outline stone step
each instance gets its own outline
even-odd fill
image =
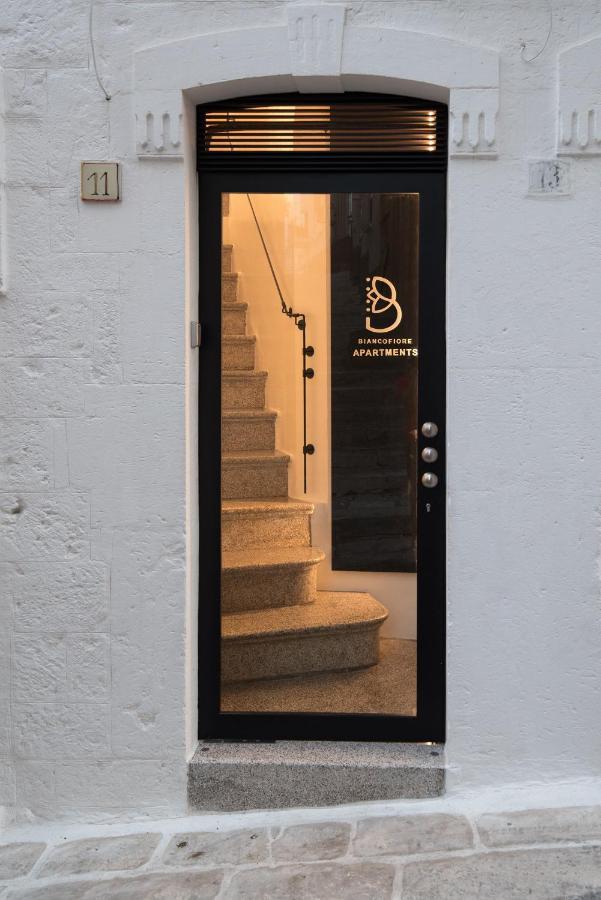
[[[221,280],[221,297],[222,303],[231,303],[237,301],[238,293],[238,286],[239,278],[238,273],[228,272],[222,273]]]
[[[255,355],[256,337],[243,335],[222,336],[222,353],[221,362],[222,370],[253,370],[255,365]]]
[[[232,254],[233,246],[230,244],[222,244],[222,273],[228,273],[232,271]]]
[[[280,500],[228,500],[222,502],[221,531],[221,545],[223,551],[251,549],[265,547],[284,547],[307,546],[311,544],[310,518],[314,509],[313,504],[306,502],[287,498]]]
[[[188,798],[191,810],[212,812],[327,806],[379,800],[430,798],[444,794],[446,766],[444,746],[423,743],[278,740],[270,743],[213,741],[201,741],[188,767]],[[385,829],[392,818],[378,820]]]
[[[222,414],[222,452],[234,452],[240,450],[275,450],[275,425],[277,413],[271,410],[256,410],[224,410]]]
[[[265,405],[265,388],[267,373],[263,371],[230,370],[222,372],[222,409],[263,409]]]
[[[288,471],[289,455],[277,451],[239,451],[235,453],[222,454],[222,499],[253,499],[286,497],[288,492]]]
[[[221,596],[221,609],[223,614],[278,607],[295,606],[314,603],[316,595],[316,572],[318,564],[326,557],[323,551],[309,546],[301,547],[275,548],[267,547],[244,550],[226,551],[222,553]]]
[[[378,635],[380,627],[388,616],[388,611],[372,595],[361,593],[318,591],[314,603],[221,615],[221,670],[223,683],[282,677],[305,673],[348,670],[366,667],[377,664],[379,647]]]
[[[240,303],[222,303],[222,336],[233,335],[244,335],[246,332],[246,319],[248,304],[239,302]]]

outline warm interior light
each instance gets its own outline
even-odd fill
[[[401,104],[369,104],[341,103],[330,105],[269,105],[211,109],[205,113],[205,149],[211,152],[318,152],[329,151],[336,152],[401,153],[432,152],[437,149],[437,110],[407,107]]]

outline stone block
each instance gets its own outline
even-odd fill
[[[46,699],[56,699],[66,692],[66,650],[64,638],[60,635],[53,634],[33,635],[15,635],[13,641],[13,690],[15,699],[31,701]]]
[[[53,488],[54,434],[52,423],[46,420],[20,420],[5,420],[0,431],[0,490],[7,491],[20,488],[27,491]]]
[[[17,802],[20,808],[31,811],[34,815],[43,815],[48,818],[56,815],[55,792],[55,765],[51,762],[42,762],[30,760],[16,760],[15,765],[16,787]]]
[[[83,560],[80,564],[28,562],[26,566],[17,563],[0,566],[0,577],[13,599],[15,628],[17,632],[52,630],[58,632],[108,631],[108,570],[105,564]]]
[[[81,160],[109,160],[109,105],[98,87],[93,69],[88,66],[87,54],[83,70],[56,70],[48,72],[48,123],[68,123],[68,127],[48,127],[48,173],[55,186],[63,189],[65,184],[70,185],[79,193],[79,165]],[[89,204],[96,209],[103,206],[114,207],[113,203],[105,204]]]
[[[166,617],[154,615],[134,633],[113,634],[111,646],[111,668],[113,689],[111,715],[111,737],[113,753],[120,757],[135,757],[156,758],[178,752],[182,747],[184,730],[182,696],[184,689],[184,673],[182,663],[182,641],[178,615],[170,624]],[[171,673],[168,679],[163,676],[165,672]]]
[[[88,23],[88,12],[85,3],[80,0],[58,0],[53,4],[52,15],[48,16],[48,8],[45,0],[30,0],[25,15],[21,3],[8,4],[3,13],[3,26],[0,38],[0,49],[4,65],[8,67],[45,69],[50,68],[73,67],[86,69],[88,65],[87,27]]]
[[[573,807],[549,809],[524,810],[482,815],[477,822],[477,827],[484,844],[491,847],[501,847],[518,844],[536,844],[548,842],[559,843],[563,841],[601,841],[601,807]]]
[[[129,299],[122,312],[121,352],[126,380],[130,382],[161,383],[183,383],[184,377],[183,347],[185,336],[185,322],[181,313],[184,300],[183,269],[179,255],[157,251],[153,252],[141,251],[133,255],[129,264],[123,263],[123,285]]]
[[[43,287],[49,290],[58,291],[87,292],[101,285],[103,291],[109,294],[119,295],[119,269],[122,256],[127,255],[116,252],[57,252],[45,257],[43,270]],[[28,280],[32,281],[34,277],[30,275]]]
[[[64,173],[60,177],[63,182],[67,177],[72,185],[51,192],[51,249],[56,252],[123,252],[134,249],[138,242],[135,214],[137,210],[130,197],[130,202],[86,202],[81,199],[79,182],[73,182],[77,173]],[[102,282],[90,287],[104,287]]]
[[[461,858],[411,863],[403,869],[402,900],[481,900],[488,898],[507,900],[549,900],[553,898],[579,898],[588,900],[598,896],[601,888],[601,847],[536,850],[480,854]]]
[[[86,495],[73,492],[50,493],[0,493],[0,558],[6,561],[32,560],[37,561],[48,559],[71,561],[79,557],[89,556],[89,503]]]
[[[6,231],[7,256],[10,261],[10,289],[24,296],[26,292],[41,291],[49,287],[48,276],[53,264],[50,254],[50,201],[48,189],[44,187],[30,186],[9,186],[5,189],[6,199],[6,207],[11,211],[7,218]],[[64,286],[69,290],[69,283],[66,279]]]
[[[2,344],[4,356],[28,357],[80,357],[89,355],[92,341],[92,316],[88,297],[81,292],[42,291],[24,298],[12,293],[3,301],[3,327]]]
[[[23,116],[44,116],[47,110],[47,72],[43,69],[4,68],[4,77],[5,112],[8,117]]]
[[[293,900],[297,898],[318,898],[322,900],[383,900],[391,897],[395,870],[391,865],[364,862],[351,864],[318,864],[310,866],[285,866],[274,868],[256,868],[236,873],[233,877],[228,890],[228,900],[247,900],[251,898],[273,898],[277,900]]]
[[[163,856],[163,862],[167,865],[181,867],[188,866],[227,865],[249,865],[267,861],[268,853],[268,842],[266,829],[257,828],[244,830],[215,832],[197,832],[178,834],[172,838]]]
[[[11,879],[23,876],[29,873],[38,859],[46,848],[46,844],[37,842],[21,842],[0,845],[0,879]]]
[[[91,384],[106,384],[119,383],[123,381],[123,369],[120,352],[121,314],[120,299],[116,294],[99,291],[93,291],[90,296],[90,304],[92,316],[92,336],[93,340],[92,351],[88,364],[87,382]]]
[[[324,822],[290,826],[281,830],[274,838],[272,845],[272,857],[277,862],[295,862],[333,859],[345,855],[349,847],[350,831],[350,823]]]
[[[109,636],[104,634],[96,634],[31,633],[15,635],[13,639],[13,696],[19,701],[53,700],[76,701],[105,699],[108,695],[109,679]],[[50,627],[55,627],[51,621]]]
[[[3,360],[0,366],[0,416],[21,417],[25,412],[28,417],[76,416],[83,412],[82,384],[83,380],[83,359],[54,359],[18,358]]]
[[[399,856],[420,853],[466,849],[472,846],[473,841],[471,826],[465,817],[442,814],[434,815],[396,816],[369,818],[358,823],[356,836],[353,841],[353,853],[358,856],[379,856],[384,855]]]
[[[23,759],[58,760],[109,755],[110,749],[108,707],[101,703],[90,703],[44,702],[31,703],[17,702],[13,703],[13,744],[15,756]]]
[[[3,683],[1,690],[4,695],[0,700],[0,758],[5,758],[10,756],[11,749],[10,746],[10,714],[11,710],[8,696],[10,689],[10,678]],[[4,652],[4,648],[0,646],[0,652]],[[7,661],[10,657],[7,651]]]
[[[10,185],[27,185],[38,186],[47,185],[48,181],[47,168],[48,146],[43,120],[35,118],[24,118],[10,119],[5,130],[5,153],[6,183]]]
[[[8,762],[0,762],[0,807],[5,806],[10,807],[15,806],[17,801],[16,794],[16,776],[15,769],[12,763]],[[9,721],[8,716],[9,710],[6,706],[6,724],[8,727]],[[0,704],[0,708],[5,704]],[[9,751],[7,748],[7,756]]]
[[[179,756],[161,760],[149,760],[141,758],[134,760],[109,759],[96,761],[90,759],[63,763],[54,767],[54,794],[51,810],[55,816],[58,811],[103,810],[113,810],[119,813],[132,812],[138,815],[141,810],[151,810],[156,816],[184,814],[185,773],[183,737]]]
[[[74,875],[92,872],[118,871],[138,868],[149,860],[162,835],[151,833],[142,834],[122,835],[114,837],[103,837],[77,840],[64,843],[53,849],[37,873],[39,877],[45,878],[60,875]]]
[[[71,484],[75,487],[92,490],[92,527],[119,526],[142,524],[149,526],[183,522],[184,457],[181,448],[183,444],[183,392],[180,388],[163,386],[133,388],[125,385],[121,387],[105,387],[106,399],[102,413],[68,423],[69,453]]]
[[[196,900],[211,900],[219,893],[224,873],[217,870],[209,870],[200,872],[177,874],[150,874],[140,875],[133,878],[118,878],[101,881],[74,881],[40,887],[30,886],[21,890],[9,891],[5,900],[107,900],[113,898],[120,900]]]
[[[443,793],[445,778],[445,761],[440,749],[418,745],[380,743],[376,742],[301,742],[279,741],[274,744],[223,744],[201,743],[188,766],[188,798],[191,808],[215,811],[325,805],[389,799],[434,797]]]

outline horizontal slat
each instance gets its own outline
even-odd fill
[[[430,153],[443,149],[446,155],[446,140],[439,110],[422,105],[417,107],[409,102],[347,102],[324,105],[305,105],[300,98],[298,104],[250,105],[235,102],[201,110],[202,139],[200,145],[204,153],[263,152],[307,152]]]

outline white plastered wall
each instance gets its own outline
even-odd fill
[[[195,736],[196,496],[195,355],[186,345],[197,292],[193,103],[206,100],[285,90],[383,90],[449,100],[454,117],[449,172],[448,309],[448,426],[449,498],[448,603],[448,756],[455,786],[598,775],[600,694],[599,523],[601,428],[597,399],[601,386],[598,340],[600,161],[596,136],[559,146],[571,159],[571,194],[561,197],[527,196],[527,160],[556,155],[557,82],[568,112],[579,109],[579,69],[562,52],[601,34],[601,15],[595,0],[563,5],[545,51],[531,64],[521,57],[537,53],[548,31],[547,3],[508,4],[502,0],[348,3],[346,11],[328,7],[334,51],[308,28],[302,7],[278,2],[98,3],[95,24],[98,62],[113,98],[106,103],[89,64],[87,1],[35,0],[25,25],[17,5],[3,3],[0,63],[3,67],[8,293],[2,300],[0,411],[5,418],[1,451],[0,802],[46,815],[182,810],[185,803],[185,761]],[[87,206],[78,200],[78,164],[85,158],[121,160],[125,180],[122,204]],[[599,87],[586,80],[585,119],[600,106]],[[134,107],[140,119],[136,152]]]

